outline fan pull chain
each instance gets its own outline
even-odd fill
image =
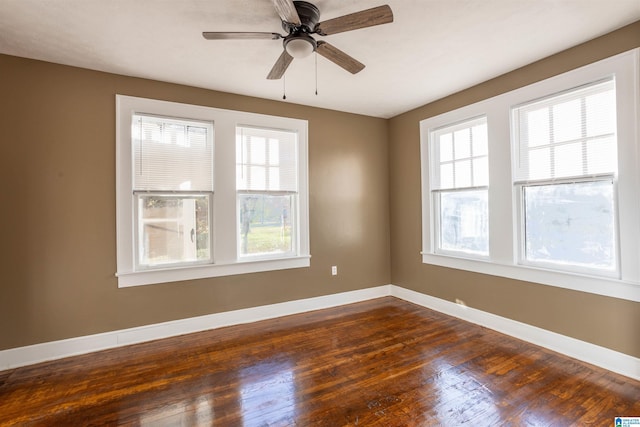
[[[318,78],[317,59],[317,49],[315,52],[315,94],[317,97],[318,93]]]
[[[287,76],[283,75],[283,100],[286,100],[286,77]]]

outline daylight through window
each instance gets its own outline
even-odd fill
[[[239,255],[243,257],[250,256],[266,256],[272,254],[292,253],[295,249],[296,235],[297,177],[297,136],[296,132],[248,127],[238,127],[236,133],[236,146],[238,207]]]
[[[640,114],[640,49],[635,49],[553,77],[420,121],[422,182],[422,259],[424,263],[548,285],[640,302],[640,192],[640,145],[638,141],[638,118]]]
[[[212,123],[181,120],[135,114],[132,119],[133,163],[133,193],[135,197],[136,222],[137,264],[139,268],[148,268],[211,261],[210,207],[213,196],[213,128]]]
[[[116,186],[117,274],[119,287],[135,286],[304,267],[310,267],[308,193],[308,123],[304,120],[235,111],[149,99],[116,95]]]
[[[520,233],[522,245],[521,262],[580,270],[587,269],[612,275],[617,269],[617,243],[615,191],[614,187],[617,167],[615,80],[608,80],[572,90],[537,101],[530,102],[513,109],[513,118],[516,138],[514,142],[518,163],[515,167],[515,177],[523,211]]]
[[[435,225],[437,249],[440,253],[449,251],[484,256],[489,254],[488,233],[488,146],[486,118],[483,117],[448,126],[434,130],[431,134],[431,142],[433,165],[432,194],[435,211]]]

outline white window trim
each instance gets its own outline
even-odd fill
[[[489,255],[461,250],[449,249],[440,248],[439,241],[441,239],[440,196],[443,193],[459,191],[482,190],[488,191],[489,185],[476,186],[447,188],[443,189],[430,186],[429,189],[433,211],[434,213],[432,227],[432,244],[433,252],[438,254],[451,256],[484,260],[489,260]],[[442,128],[446,128],[452,132],[462,129],[467,129],[476,125],[479,123],[486,124],[486,116],[482,115],[477,117],[470,117],[458,122],[445,124],[445,125],[429,129],[429,141],[431,141],[428,148],[432,156],[439,159],[440,149],[440,144],[436,143],[432,139]],[[430,182],[439,180],[437,176],[440,171],[430,170]]]
[[[117,238],[117,269],[118,287],[125,287],[285,269],[310,267],[308,191],[308,122],[304,120],[258,114],[120,95],[116,95],[116,216]],[[214,263],[203,265],[188,265],[170,268],[136,271],[134,258],[135,250],[132,184],[131,120],[133,113],[142,113],[214,122],[214,191],[212,213],[213,246],[212,251]],[[238,259],[237,252],[236,188],[235,184],[236,170],[236,126],[248,124],[252,126],[293,130],[298,132],[298,235],[298,248],[293,256],[264,259]]]
[[[421,121],[422,242],[422,255],[423,263],[497,276],[640,302],[640,198],[637,191],[640,186],[640,153],[638,149],[640,130],[640,122],[637,118],[640,111],[639,90],[640,49],[635,49],[516,90]],[[510,116],[512,107],[536,99],[606,78],[612,74],[616,75],[617,135],[619,148],[617,193],[620,258],[620,278],[598,277],[579,273],[565,272],[518,264],[519,239],[517,215],[519,211],[517,189],[514,185],[511,171],[512,157]],[[428,139],[430,130],[482,115],[487,115],[489,146],[489,231],[490,253],[488,261],[435,253],[435,236],[430,193],[429,154]]]

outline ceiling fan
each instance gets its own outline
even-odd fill
[[[347,54],[325,41],[316,41],[312,34],[326,36],[339,33],[378,25],[393,22],[393,16],[390,6],[384,5],[320,22],[320,10],[314,5],[305,1],[279,0],[272,0],[275,8],[282,21],[282,26],[287,35],[268,32],[202,32],[203,37],[208,40],[251,39],[269,39],[276,40],[283,39],[284,50],[269,73],[266,79],[280,79],[283,75],[294,58],[302,58],[309,55],[314,51],[355,75],[366,66]]]

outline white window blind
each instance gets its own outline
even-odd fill
[[[517,184],[532,181],[614,174],[617,170],[616,116],[615,80],[612,78],[543,99],[527,103],[513,109],[513,122],[515,127],[516,151],[517,160],[514,171],[514,178]]]
[[[236,182],[237,190],[241,191],[298,192],[297,142],[298,138],[297,132],[293,131],[265,129],[243,126],[236,129],[237,142],[236,146],[237,172]]]
[[[634,301],[639,301],[640,266],[638,255],[640,251],[640,208],[638,186],[640,171],[638,128],[640,90],[637,83],[640,48],[620,54],[497,96],[428,118],[420,122],[422,198],[422,259],[425,264],[470,271]],[[440,189],[440,156],[433,132],[452,124],[463,123],[466,118],[486,116],[490,156],[490,186],[486,186],[490,225],[488,231],[489,255],[480,263],[458,250],[475,250],[466,244],[473,223],[466,210],[470,205],[467,193],[481,194],[484,188],[464,189]],[[571,149],[578,153],[569,156]]]
[[[116,95],[116,209],[118,287],[126,287],[303,267],[310,266],[308,208],[308,122],[304,120],[250,113],[144,98]]]
[[[213,123],[168,118],[135,114],[133,118],[132,130],[133,148],[133,167],[134,171],[133,186],[133,191],[192,191],[213,192]]]
[[[488,146],[486,117],[481,117],[431,131],[433,174],[431,185],[432,190],[443,190],[488,186]]]

